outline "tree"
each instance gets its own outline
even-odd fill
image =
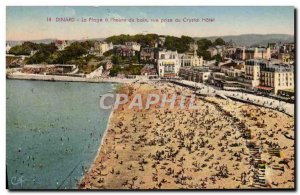
[[[197,53],[198,56],[202,56],[204,60],[211,60],[211,57],[209,52],[205,50],[198,50]]]
[[[39,44],[28,41],[26,41],[20,45],[17,45],[11,48],[9,52],[10,54],[19,55],[30,55],[31,51],[38,50],[44,45],[46,44]]]
[[[116,52],[114,50],[110,50],[105,52],[104,51],[103,56],[108,57],[114,54]]]
[[[177,50],[179,53],[183,53],[189,50],[189,44],[193,42],[194,41],[191,37],[185,36],[180,37],[171,36],[167,36],[166,38],[165,45],[168,50],[172,50],[173,51]]]
[[[214,56],[211,58],[216,60],[216,65],[218,65],[222,60],[222,58],[220,54],[218,54]]]
[[[213,43],[211,42],[212,41],[205,38],[198,40],[197,43],[198,47],[198,51],[197,52],[198,56],[202,56],[204,60],[211,60],[211,58],[210,54],[207,50],[209,47],[213,45]]]
[[[53,59],[54,59],[53,54],[55,51],[56,53],[57,48],[54,43],[46,44],[40,43],[42,44],[35,45],[35,47],[37,50],[37,51],[34,55],[29,57],[27,61],[28,64],[47,63],[52,63]],[[30,45],[29,43],[26,44]],[[33,48],[32,46],[31,48]]]
[[[23,45],[17,45],[13,47],[9,50],[10,55],[11,54],[18,55],[30,55],[31,50],[30,49],[30,48],[22,46]]]
[[[86,49],[78,42],[74,42],[69,46],[65,48],[66,49],[58,52],[58,56],[56,60],[55,59],[55,63],[63,64],[67,63],[72,60],[76,60],[80,58],[83,55],[88,53],[87,49]]]
[[[202,50],[207,50],[209,47],[213,45],[211,41],[212,40],[209,40],[205,38],[201,39],[197,41],[198,49],[198,50],[202,51],[200,50],[204,51]]]
[[[131,41],[131,39],[130,35],[120,34],[122,35],[117,35],[106,38],[105,41],[110,42],[112,42],[114,44],[123,44],[128,41]]]
[[[117,76],[120,71],[121,73],[121,67],[117,65],[115,65],[111,68],[113,69],[110,69],[110,76]]]
[[[153,45],[157,40],[158,39],[158,35],[156,34],[148,34],[144,35],[142,34],[130,35],[120,34],[122,35],[117,35],[109,37],[104,40],[107,42],[111,42],[114,44],[123,44],[126,42],[132,41],[140,43],[143,46],[149,45]]]
[[[80,42],[79,44],[84,48],[87,50],[88,50],[95,45],[94,44],[95,41],[88,40],[86,41]]]
[[[221,55],[219,54],[216,55],[211,58],[214,59],[218,62],[220,62],[222,59]]]
[[[181,36],[181,41],[185,44],[189,44],[194,42],[194,39],[188,36],[183,36],[185,35]]]
[[[115,55],[113,55],[112,59],[112,63],[115,64],[119,64],[121,60],[119,56]]]
[[[215,47],[217,45],[225,45],[225,41],[221,38],[217,38],[214,42]]]
[[[46,63],[47,58],[49,57],[49,53],[47,52],[39,51],[37,52],[32,56],[29,58],[28,57],[27,63],[29,64],[33,64]]]
[[[31,50],[37,50],[41,47],[39,46],[42,45],[42,43],[40,44],[34,43],[29,41],[25,41],[22,45],[22,46],[27,48]]]

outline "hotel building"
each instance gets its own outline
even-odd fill
[[[247,60],[245,64],[245,78],[249,80],[251,80],[251,86],[256,89],[259,90],[266,92],[272,92],[276,94],[277,94],[279,90],[293,90],[294,88],[294,67],[293,65],[283,64],[273,64],[269,61],[253,60]]]
[[[166,77],[172,77],[177,76],[179,71],[180,67],[179,55],[178,55],[177,51],[170,51],[162,50],[164,51],[159,51],[158,56],[157,66],[158,70],[159,76]]]

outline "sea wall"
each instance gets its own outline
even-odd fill
[[[86,82],[105,83],[130,83],[136,81],[136,79],[128,79],[110,78],[104,79],[94,78],[78,77],[66,76],[48,75],[28,74],[8,74],[6,77],[9,79],[29,80],[33,80],[50,81],[55,81],[74,82]]]

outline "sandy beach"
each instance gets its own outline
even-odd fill
[[[178,106],[180,99],[176,100],[174,110],[168,107],[164,109],[154,104],[148,109],[127,109],[128,103],[114,110],[99,152],[90,168],[77,186],[81,189],[236,189],[241,188],[246,189],[269,188],[294,188],[294,118],[280,112],[266,108],[214,97],[197,97],[195,102],[198,109],[182,109]],[[136,93],[147,94],[183,94],[189,97],[193,93],[189,89],[168,83],[155,82],[146,84],[124,84],[120,91],[129,95],[130,101]]]

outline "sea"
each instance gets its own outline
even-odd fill
[[[76,189],[78,183],[90,166],[97,154],[101,141],[103,135],[106,130],[111,110],[100,109],[99,102],[101,95],[108,93],[113,93],[116,84],[106,83],[66,82],[62,82],[19,80],[14,80],[6,79],[6,177],[8,189]]]

